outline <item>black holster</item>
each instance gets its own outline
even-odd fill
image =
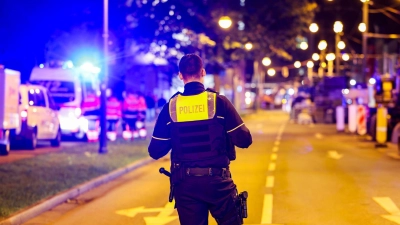
[[[240,218],[243,225],[243,219],[248,217],[247,208],[247,201],[248,195],[247,191],[244,191],[237,195],[235,199],[235,204]]]
[[[174,197],[174,190],[175,186],[182,182],[185,176],[185,168],[179,163],[172,163],[171,167],[170,186],[169,202],[172,202]]]

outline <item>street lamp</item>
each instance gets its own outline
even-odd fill
[[[98,149],[99,154],[105,154],[108,152],[107,147],[107,138],[106,134],[107,130],[106,128],[107,124],[106,115],[106,104],[107,100],[106,98],[106,94],[108,79],[108,39],[109,35],[108,30],[108,0],[104,0],[103,3],[103,43],[104,61],[103,76],[102,81],[100,87],[100,122],[100,126],[99,151]]]
[[[348,61],[350,58],[349,54],[345,53],[342,55],[342,59],[345,61]]]
[[[318,61],[320,58],[320,57],[318,53],[314,53],[312,56],[312,58],[314,61]]]
[[[341,42],[340,37],[340,35],[343,30],[343,26],[342,22],[338,21],[337,20],[334,24],[333,28],[335,33],[336,33],[335,38],[335,46],[336,62],[336,66],[335,64],[336,70],[336,74],[339,75],[340,75],[340,61],[339,57],[340,53],[340,48],[341,47],[345,48],[344,47],[344,41],[342,44],[339,48],[339,43]]]
[[[249,51],[253,48],[253,44],[249,42],[247,43],[246,43],[244,47],[245,47],[245,49]]]
[[[267,66],[271,65],[271,59],[268,57],[264,57],[262,60],[262,64],[265,66]]]
[[[301,66],[301,62],[300,61],[296,61],[294,64],[295,68],[300,68]]]
[[[337,47],[341,50],[343,50],[346,46],[344,42],[343,41],[339,41],[337,45]]]
[[[359,31],[363,33],[366,31],[366,24],[364,23],[360,23],[358,27]]]
[[[317,24],[315,23],[311,23],[309,27],[310,31],[313,33],[314,33],[318,32],[319,28]]]
[[[267,74],[270,76],[274,76],[276,73],[275,69],[271,68],[269,70],[268,68]]]
[[[226,16],[222,16],[219,20],[219,22],[218,22],[220,27],[224,29],[229,29],[227,28],[231,27],[232,23],[232,21],[230,17]]]
[[[362,45],[363,57],[362,74],[362,78],[363,82],[366,82],[366,78],[367,56],[367,47],[368,35],[367,37],[369,22],[369,0],[361,0],[362,3],[363,1],[363,18],[362,22],[364,25],[360,28],[363,28],[359,30],[362,31]]]
[[[341,21],[335,21],[334,26],[334,32],[337,33],[341,33],[343,30],[343,25]]]
[[[325,40],[321,40],[318,45],[318,49],[322,51],[326,49],[327,47],[327,42]]]
[[[328,74],[329,76],[333,76],[333,61],[334,61],[336,57],[334,53],[329,53],[326,55],[326,59],[328,62]]]
[[[307,68],[313,68],[314,67],[314,63],[312,61],[308,61],[307,64]]]
[[[301,42],[300,45],[300,49],[305,50],[309,47],[308,46],[307,42]]]

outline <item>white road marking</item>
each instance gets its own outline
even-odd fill
[[[271,160],[274,161],[277,159],[277,155],[278,154],[274,153],[272,154],[271,155]]]
[[[179,218],[176,216],[169,216],[175,211],[174,206],[174,202],[170,203],[168,202],[165,206],[164,208],[146,208],[143,206],[129,209],[119,210],[116,212],[117,214],[133,218],[134,217],[138,214],[141,213],[159,212],[160,213],[156,216],[152,217],[144,217],[145,223],[147,225],[164,225],[169,223]]]
[[[276,168],[276,164],[274,163],[270,163],[268,169],[270,171],[274,171]]]
[[[339,159],[343,157],[343,155],[338,153],[337,151],[328,151],[328,157],[335,159]]]
[[[383,208],[389,213],[392,215],[382,215],[382,217],[395,223],[400,224],[400,211],[399,209],[393,201],[388,197],[374,197],[373,200],[375,201]]]
[[[271,194],[265,194],[264,197],[264,201],[263,205],[262,214],[261,224],[271,224],[272,222],[272,215],[273,199],[273,195]]]
[[[275,152],[276,152],[280,149],[276,146],[274,147],[273,147],[272,151]]]
[[[268,188],[272,188],[274,185],[274,176],[267,176],[266,183],[266,187]]]

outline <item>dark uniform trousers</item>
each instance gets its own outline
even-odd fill
[[[236,186],[231,178],[224,178],[220,176],[186,176],[184,180],[175,187],[175,199],[181,225],[208,225],[208,210],[220,225],[240,225],[238,214],[235,205],[234,199],[236,195]]]

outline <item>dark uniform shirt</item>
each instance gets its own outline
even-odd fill
[[[241,118],[229,100],[225,96],[217,95],[216,104],[216,116],[220,119],[231,139],[234,145],[240,148],[248,148],[252,142],[252,138],[250,132],[243,122]],[[153,136],[148,149],[150,156],[155,159],[158,159],[166,155],[170,151],[172,146],[171,139],[170,128],[169,126],[172,122],[169,112],[169,102],[163,108],[157,120],[153,134]],[[214,158],[201,161],[197,161],[185,165],[189,167],[199,167],[204,168],[211,167],[224,168],[228,166],[230,162],[226,155],[221,155]],[[191,82],[186,84],[182,95],[187,96],[200,94],[205,91],[204,85],[199,82]]]

